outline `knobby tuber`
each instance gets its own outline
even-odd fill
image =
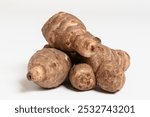
[[[53,48],[43,48],[43,49],[36,52],[31,58],[28,64],[28,72],[27,77],[30,81],[31,80],[40,86],[44,88],[53,88],[58,86],[63,83],[67,76],[71,67],[71,63],[70,59],[67,54],[66,54],[63,52]]]
[[[99,86],[106,91],[111,92],[116,92],[120,90],[123,86],[125,80],[125,76],[124,73],[127,69],[129,66],[130,62],[130,58],[128,54],[124,51],[120,50],[114,50],[107,47],[101,44],[97,47],[96,51],[97,51],[95,55],[89,58],[84,58],[84,61],[90,65],[91,65],[93,69],[96,76],[97,81],[97,85]]]
[[[83,23],[76,17],[68,13],[62,12],[60,12],[50,18],[44,25],[42,29],[42,32],[43,34],[50,46],[55,48],[60,49],[64,51],[75,51],[79,53],[81,55],[85,57],[89,57],[94,54],[94,50],[98,42],[100,42],[100,39],[96,38],[98,37],[95,37],[88,32],[87,32],[85,27]]]
[[[96,37],[89,33],[83,23],[76,17],[68,13],[63,12],[59,12],[49,19],[45,24],[42,29],[43,34],[50,46],[61,50],[70,52],[74,52],[74,51],[80,54],[82,59],[85,63],[88,63],[92,67],[96,77],[96,81],[98,86],[99,86],[106,91],[111,92],[115,92],[121,89],[122,88],[125,81],[125,76],[124,72],[126,71],[129,66],[130,62],[130,58],[128,54],[124,51],[120,50],[115,50],[101,44],[101,41]]]
[[[95,87],[96,83],[95,77],[92,67],[90,65],[83,63],[82,64],[78,64],[73,66],[70,72],[69,78],[71,83],[73,87],[79,90],[89,90]]]

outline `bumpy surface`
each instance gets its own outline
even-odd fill
[[[91,65],[95,73],[96,73],[98,68],[102,63],[103,65],[105,61],[112,61],[112,66],[115,66],[113,67],[117,66],[118,69],[122,69],[122,71],[126,71],[128,68],[130,64],[130,57],[125,51],[119,50],[115,50],[101,44],[99,44],[95,50],[96,55],[95,53],[92,57],[87,57],[89,58],[84,57],[83,60],[87,63]]]
[[[95,44],[96,46],[98,41],[99,42],[101,41],[95,37],[88,32],[87,32],[85,27],[83,23],[76,17],[68,13],[63,12],[59,12],[49,19],[44,25],[42,29],[42,32],[47,41],[51,47],[54,47],[60,49],[64,51],[75,51],[82,55],[82,56],[89,57],[94,54],[93,51],[95,48]]]
[[[91,65],[93,69],[95,74],[96,74],[97,84],[99,86],[103,89],[109,92],[114,92],[119,91],[122,87],[124,83],[125,79],[124,80],[125,76],[124,73],[127,69],[129,66],[130,58],[128,54],[124,51],[120,50],[114,50],[107,47],[101,44],[97,47],[96,53],[95,55],[89,58],[84,59],[86,63],[90,64]]]
[[[44,49],[37,51],[31,58],[28,65],[28,72],[27,76],[29,80],[31,80],[40,86],[44,88],[53,88],[59,86],[66,78],[71,67],[71,63],[69,57],[65,53],[53,48],[44,48]]]
[[[96,83],[95,76],[93,71],[91,67],[92,66],[90,66],[87,64],[83,64],[85,63],[81,64],[74,65],[70,72],[69,79],[70,77],[70,81],[73,87],[79,90],[89,90],[95,87]]]
[[[120,68],[119,70],[116,64],[116,66],[112,66],[115,64],[111,62],[113,61],[105,61],[99,68],[96,73],[97,83],[97,85],[101,87],[104,90],[110,92],[116,92],[120,90],[123,86],[125,82],[125,77],[124,73]]]
[[[60,49],[64,51],[72,52],[77,52],[84,63],[88,63],[92,68],[94,72],[96,77],[97,85],[103,89],[109,92],[115,92],[121,89],[125,81],[125,77],[124,73],[128,68],[130,64],[130,58],[128,54],[124,51],[120,50],[115,50],[101,44],[101,41],[96,37],[89,33],[86,29],[83,23],[76,17],[68,13],[60,12],[59,12],[48,20],[45,24],[42,29],[42,32],[44,36],[48,42],[50,47],[54,47]]]

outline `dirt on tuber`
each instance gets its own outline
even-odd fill
[[[94,73],[92,67],[90,65],[83,63],[82,64],[78,64],[73,66],[70,72],[69,78],[71,83],[73,87],[79,90],[86,91],[84,90],[89,90],[94,88],[96,84],[96,81]]]
[[[110,92],[116,92],[120,90],[123,86],[125,82],[125,75],[124,73],[128,68],[130,64],[130,58],[128,54],[124,51],[120,50],[115,50],[107,47],[101,44],[97,47],[96,51],[97,55],[96,53],[94,56],[87,58],[83,58],[85,62],[92,66],[93,69],[96,76],[97,81],[97,85],[101,87],[104,90]]]

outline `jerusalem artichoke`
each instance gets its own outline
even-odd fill
[[[85,57],[89,57],[94,54],[94,50],[97,44],[97,42],[101,42],[100,41],[97,37],[95,37],[88,32],[87,32],[85,27],[83,23],[76,17],[68,13],[63,12],[59,12],[50,18],[44,25],[42,29],[42,32],[47,41],[51,47],[56,47],[54,48],[60,49],[64,51],[75,51],[79,53],[81,55]]]
[[[82,64],[78,64],[73,66],[70,72],[69,78],[71,83],[73,87],[79,90],[89,90],[95,87],[96,83],[95,76],[93,71],[90,65],[83,63]]]
[[[62,50],[71,52],[73,51],[78,52],[81,56],[84,62],[85,62],[92,66],[93,69],[96,76],[97,85],[101,87],[103,89],[109,92],[115,92],[119,90],[120,90],[123,85],[125,80],[125,76],[124,73],[127,69],[128,68],[130,63],[130,59],[129,55],[125,52],[121,50],[114,50],[108,47],[103,45],[100,42],[102,41],[98,41],[96,37],[89,33],[86,29],[83,23],[77,18],[69,13],[59,12],[51,18],[46,22],[42,29],[42,32],[47,41],[51,47],[54,47]]]
[[[28,72],[27,77],[30,81],[31,80],[40,86],[44,88],[53,88],[58,86],[62,83],[63,83],[67,76],[71,67],[71,63],[69,57],[65,53],[53,48],[43,48],[43,49],[36,52],[31,58],[28,64]]]

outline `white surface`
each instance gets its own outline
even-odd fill
[[[0,99],[85,99],[111,99],[150,99],[150,95],[149,91],[150,87],[150,71],[149,67],[150,63],[150,14],[150,4],[149,0],[84,0],[80,1],[72,0],[66,0],[10,0],[0,0],[0,51],[1,55],[0,60]],[[41,32],[41,28],[48,18],[60,11],[65,11],[74,14],[84,22],[88,30],[96,36],[100,37],[103,43],[113,48],[119,48],[125,50],[130,54],[131,58],[131,65],[126,74],[127,79],[124,88],[119,92],[115,94],[108,94],[93,90],[85,92],[77,92],[68,88],[64,86],[55,89],[49,90],[43,90],[33,83],[26,80],[27,66],[28,61],[31,56],[36,50],[41,49],[46,42],[43,37]]]

